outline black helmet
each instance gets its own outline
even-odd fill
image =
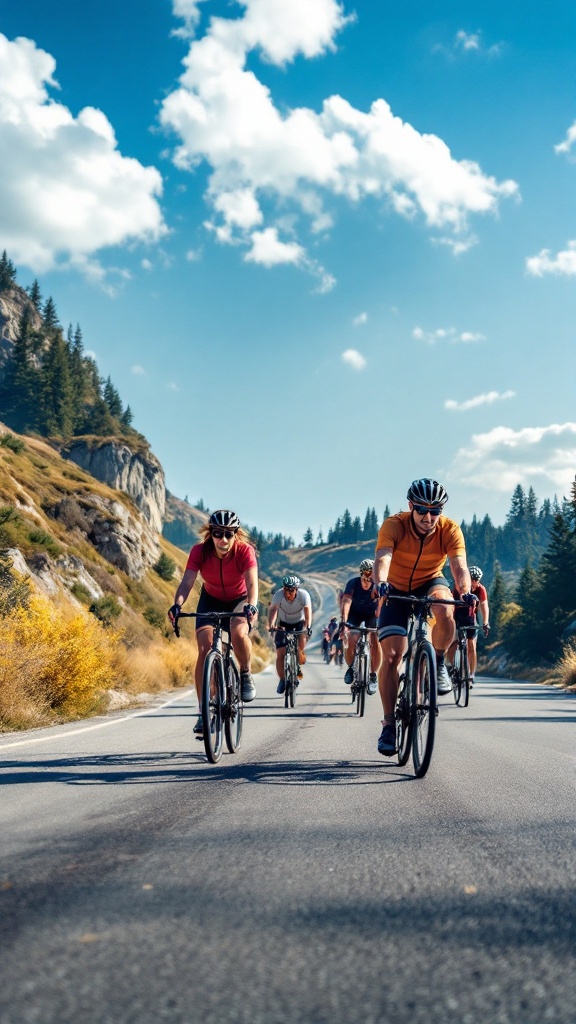
[[[422,504],[430,506],[442,506],[448,501],[448,495],[445,489],[438,481],[427,478],[423,478],[412,481],[407,493],[407,498],[411,501],[417,504]]]
[[[363,559],[359,566],[359,570],[361,573],[368,572],[372,572],[374,565],[374,559]]]
[[[471,579],[479,582],[482,578],[483,574],[482,570],[477,566],[470,566],[469,571]]]
[[[285,574],[282,579],[282,583],[283,587],[291,588],[293,587],[297,589],[299,588],[301,582],[298,576],[294,574]]]
[[[210,527],[237,529],[241,526],[240,521],[237,515],[231,510],[222,509],[213,512],[210,516],[208,523]]]

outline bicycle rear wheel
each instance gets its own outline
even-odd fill
[[[400,681],[400,686],[395,713],[396,717],[398,762],[399,766],[405,766],[409,758],[413,740],[414,724],[414,716],[410,698],[410,686],[404,674]]]
[[[426,773],[430,764],[434,743],[437,706],[437,689],[436,658],[434,649],[429,641],[424,641],[417,650],[413,668],[412,692],[414,703],[414,728],[412,748],[413,763],[416,777],[421,779]]]
[[[451,669],[451,678],[454,698],[456,705],[460,705],[460,701],[462,686],[462,664],[460,643],[458,642],[457,646],[454,652],[452,668]]]
[[[358,675],[356,681],[357,696],[356,703],[356,710],[359,717],[364,716],[367,680],[367,661],[366,657],[361,655],[358,660]]]
[[[241,690],[239,673],[235,662],[230,658],[228,665],[227,696],[227,705],[224,725],[225,731],[226,744],[230,753],[235,753],[241,745],[243,722],[243,703],[241,697]]]
[[[212,763],[217,763],[222,755],[223,741],[223,712],[224,690],[224,678],[222,658],[216,651],[210,651],[206,658],[203,675],[202,704],[203,738],[207,758]]]
[[[285,660],[285,708],[293,708],[295,703],[295,692],[297,680],[297,672],[295,655],[292,653],[287,653]]]
[[[460,694],[458,703],[463,707],[467,707],[469,702],[470,688],[470,680],[469,661],[467,643],[465,640],[462,651],[460,689]]]

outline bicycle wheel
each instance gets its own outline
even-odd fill
[[[358,660],[358,674],[356,682],[357,693],[356,706],[356,711],[360,718],[364,715],[367,680],[367,660],[365,655],[361,655]]]
[[[229,753],[235,753],[241,744],[243,721],[243,703],[241,697],[240,677],[237,666],[231,657],[228,663],[227,697],[224,722],[226,743]]]
[[[297,676],[297,672],[294,652],[287,652],[285,659],[285,700],[284,704],[285,708],[293,708],[295,701],[295,691]]]
[[[467,643],[465,640],[462,651],[461,674],[461,679],[460,706],[467,707],[469,702],[470,688],[470,680],[469,661]]]
[[[460,701],[462,690],[462,663],[460,643],[459,642],[454,652],[453,663],[451,671],[451,677],[455,704],[460,705]]]
[[[400,687],[395,711],[397,730],[397,740],[398,762],[399,766],[404,766],[408,761],[412,745],[414,728],[414,716],[410,698],[410,689],[405,673],[400,679]]]
[[[203,737],[207,758],[212,763],[217,763],[221,757],[223,745],[223,720],[224,678],[222,658],[216,651],[210,651],[206,658],[203,675],[202,704]]]
[[[414,728],[412,748],[413,763],[416,777],[421,778],[425,775],[429,767],[433,750],[436,720],[437,702],[436,698],[437,690],[436,658],[434,649],[429,641],[424,641],[417,650],[413,668],[412,692],[414,701]]]

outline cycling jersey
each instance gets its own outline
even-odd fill
[[[476,613],[478,606],[474,608],[455,608],[455,618],[458,625],[467,626],[465,625],[473,626],[476,622]],[[477,597],[479,602],[486,601],[488,596],[486,588],[480,582],[472,581],[471,592]],[[455,600],[460,600],[460,594],[455,587],[451,592]]]
[[[376,548],[392,548],[393,552],[388,578],[390,583],[399,590],[407,593],[440,575],[448,557],[465,556],[465,543],[461,528],[455,521],[443,516],[439,517],[434,531],[429,535],[422,537],[416,533],[412,521],[412,515],[409,510],[392,516],[385,520],[379,531]]]
[[[303,617],[303,610],[307,607],[312,610],[310,594],[304,588],[299,588],[293,601],[288,601],[284,594],[282,587],[274,595],[272,599],[271,606],[277,606],[279,610],[278,615],[283,622],[291,624],[300,621]]]
[[[257,566],[256,554],[253,547],[248,543],[237,542],[229,553],[221,560],[214,551],[205,552],[203,544],[194,545],[189,554],[186,569],[202,573],[205,591],[212,596],[224,601],[231,601],[246,594],[246,583],[243,575],[249,569]]]
[[[378,602],[378,598],[373,598],[372,593],[372,587],[367,590],[363,588],[360,576],[349,580],[345,587],[344,594],[351,597],[352,601],[349,613],[356,617],[362,613],[364,616],[373,616],[376,612]]]

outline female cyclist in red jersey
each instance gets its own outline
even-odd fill
[[[246,612],[250,618],[232,618],[228,620],[232,646],[240,667],[242,692],[242,700],[247,703],[255,698],[256,692],[250,669],[252,646],[249,636],[250,623],[257,618],[258,578],[256,554],[240,524],[238,516],[230,510],[219,510],[212,513],[207,524],[201,530],[201,542],[192,547],[182,579],[176,591],[173,605],[168,612],[171,623],[175,622],[200,572],[203,582],[197,608],[198,613],[215,611]],[[199,704],[201,697],[204,662],[212,643],[213,626],[208,619],[196,619],[198,657],[195,669],[195,681]],[[202,718],[200,713],[193,732],[202,736]]]

